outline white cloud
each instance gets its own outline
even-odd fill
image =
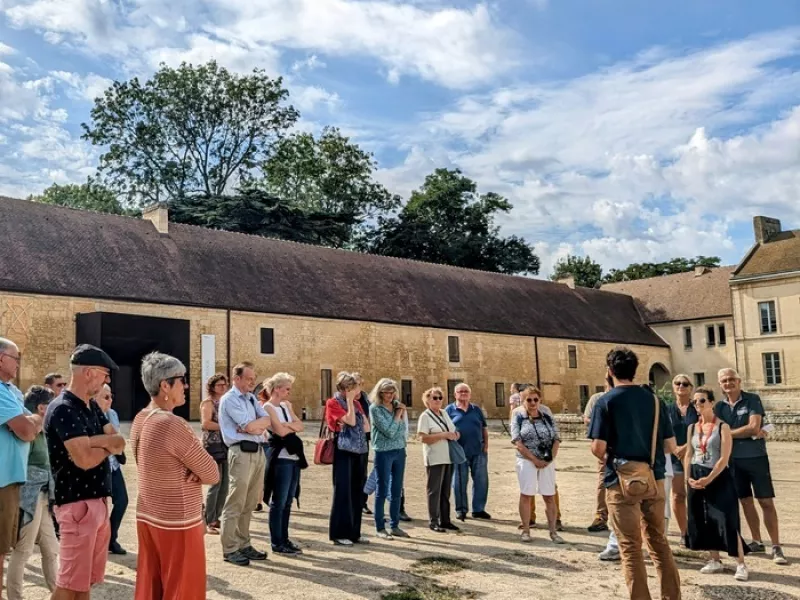
[[[233,71],[243,73],[250,72],[256,68],[264,69],[269,74],[274,76],[279,73],[279,60],[280,54],[273,46],[253,44],[240,40],[234,39],[213,38],[207,35],[199,34],[192,34],[182,41],[182,47],[162,47],[154,48],[146,52],[146,59],[150,68],[155,69],[162,62],[174,68],[184,62],[198,65],[215,58],[219,64]]]
[[[68,86],[70,95],[75,98],[92,102],[96,97],[101,97],[106,89],[111,86],[113,82],[111,79],[92,73],[84,74],[62,71],[52,71],[50,75]]]
[[[0,56],[5,55],[11,55],[16,53],[15,49],[1,42],[0,43]]]
[[[312,54],[304,60],[296,61],[292,64],[291,71],[297,73],[303,71],[312,71],[318,69],[324,69],[328,65],[320,60],[316,54]]]
[[[335,110],[339,105],[341,100],[338,94],[330,92],[322,88],[315,86],[290,86],[290,101],[301,113],[308,112],[312,112],[322,106],[326,107],[329,110]]]

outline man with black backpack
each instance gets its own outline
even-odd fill
[[[679,600],[681,596],[679,574],[666,537],[665,524],[665,454],[673,453],[676,447],[673,429],[666,405],[653,394],[633,382],[639,363],[635,353],[626,348],[616,348],[607,355],[608,375],[615,386],[598,401],[593,412],[588,436],[592,441],[592,452],[599,459],[606,459],[605,483],[610,522],[617,535],[626,582],[631,600],[651,600],[642,551],[642,535],[644,535],[659,577],[661,589],[660,598],[667,600]]]

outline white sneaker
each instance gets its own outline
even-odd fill
[[[600,553],[598,557],[600,561],[609,562],[621,561],[620,553],[618,548],[607,547],[604,551]]]
[[[532,539],[529,533],[525,532],[523,532],[520,537],[520,541],[524,543],[529,543],[533,540]]]
[[[385,530],[382,530],[377,532],[377,534],[376,534],[378,538],[386,540],[390,540],[394,539],[392,535],[392,534]]]
[[[720,573],[724,571],[724,567],[721,561],[711,560],[702,568],[699,570],[703,574],[715,574]]]
[[[339,540],[334,540],[334,544],[336,545],[345,546],[352,546],[353,544],[352,540],[346,539],[337,539]]]
[[[735,575],[735,579],[738,581],[744,582],[748,581],[749,573],[745,565],[746,564],[738,564]]]

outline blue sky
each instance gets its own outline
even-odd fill
[[[752,242],[750,222],[756,213],[779,217],[787,227],[800,228],[800,6],[795,0],[683,0],[657,4],[632,0],[498,0],[490,3],[459,0],[41,0],[0,0],[0,194],[19,197],[38,192],[51,183],[81,182],[95,170],[99,151],[80,140],[80,123],[88,119],[92,99],[113,79],[149,76],[159,63],[202,62],[211,58],[242,73],[258,66],[284,78],[302,118],[299,127],[315,130],[326,124],[337,125],[377,156],[381,181],[404,197],[436,167],[460,167],[485,190],[508,196],[516,208],[502,219],[503,231],[523,236],[536,246],[546,275],[554,261],[568,253],[588,254],[608,269],[632,262],[700,254],[721,256],[726,263],[736,263]]]

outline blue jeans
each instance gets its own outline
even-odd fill
[[[121,468],[112,472],[112,494],[111,499],[113,504],[113,508],[109,516],[111,531],[110,543],[117,543],[118,537],[119,529],[128,505],[129,501],[126,485]]]
[[[278,548],[284,545],[289,541],[288,528],[292,505],[296,493],[300,475],[299,461],[282,458],[277,458],[274,467],[274,483],[270,502],[269,525],[272,548]]]
[[[467,492],[467,484],[471,473],[473,485],[472,490],[472,513],[485,511],[488,495],[489,480],[488,475],[488,455],[482,452],[480,454],[467,458],[466,462],[459,465],[454,465],[453,486],[455,498],[455,506],[457,514],[469,512],[469,504]]]
[[[375,452],[374,463],[377,476],[377,484],[374,514],[377,531],[381,531],[386,528],[384,515],[385,501],[388,496],[390,503],[390,525],[392,529],[399,527],[399,520],[401,500],[406,459],[406,453],[405,449]]]

